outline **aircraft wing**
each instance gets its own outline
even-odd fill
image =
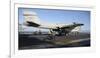
[[[77,27],[83,26],[85,24],[77,24],[75,23],[71,25],[66,25],[59,28],[64,29],[70,29],[71,30]]]
[[[33,22],[31,22],[27,21],[27,25],[29,26],[38,27],[41,25]]]

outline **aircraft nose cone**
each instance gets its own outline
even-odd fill
[[[80,26],[83,26],[85,24],[80,24]]]

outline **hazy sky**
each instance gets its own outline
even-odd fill
[[[30,8],[19,8],[18,10],[19,14],[18,12],[19,19],[19,23],[22,24],[23,24],[24,18],[23,14],[25,10],[37,13],[37,14],[41,23],[42,22],[53,24],[60,24],[58,23],[67,24],[72,24],[73,22],[82,23],[85,25],[82,27],[82,30],[86,30],[90,31],[90,11],[75,10],[64,10],[50,9],[44,9]],[[31,30],[30,31],[34,30],[34,28],[27,28],[27,30]]]

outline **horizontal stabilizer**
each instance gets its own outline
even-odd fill
[[[40,25],[36,23],[27,21],[28,25],[27,23],[28,26],[39,27]]]

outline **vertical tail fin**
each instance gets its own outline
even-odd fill
[[[25,20],[24,23],[31,22],[40,24],[39,19],[39,18],[35,12],[31,11],[24,11],[23,15]]]

